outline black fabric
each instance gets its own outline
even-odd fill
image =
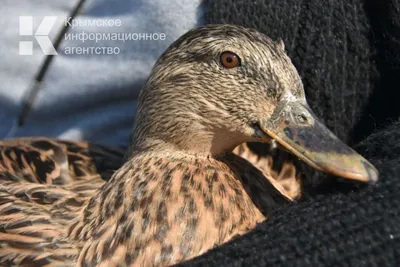
[[[206,23],[233,23],[255,28],[276,39],[283,38],[288,53],[301,74],[310,106],[334,132],[372,162],[380,172],[380,181],[375,185],[368,185],[330,178],[320,173],[313,175],[306,170],[305,185],[306,194],[305,199],[288,207],[284,207],[253,231],[182,265],[189,266],[400,266],[400,64],[400,0],[310,0],[306,1],[292,0],[215,0],[206,2]]]

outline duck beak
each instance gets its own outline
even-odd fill
[[[260,124],[261,130],[274,139],[284,148],[298,157],[312,167],[318,170],[337,176],[349,179],[365,182],[376,182],[378,179],[378,172],[372,164],[352,149],[337,138],[326,126],[322,124],[311,110],[305,101],[286,101],[281,101],[273,113],[270,119]]]

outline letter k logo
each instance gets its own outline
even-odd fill
[[[48,35],[50,32],[57,19],[57,16],[45,16],[41,22],[35,34],[33,34],[33,16],[19,16],[19,36],[34,36],[41,49],[45,55],[56,55],[58,54],[51,41]],[[33,55],[33,41],[19,41],[19,55]]]

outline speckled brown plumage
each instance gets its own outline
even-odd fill
[[[215,246],[251,229],[276,207],[287,201],[268,182],[261,173],[250,164],[233,154],[227,154],[220,159],[192,157],[178,158],[161,158],[153,154],[145,154],[124,165],[110,183],[105,186],[100,193],[93,198],[83,213],[83,218],[71,227],[70,236],[85,244],[80,254],[79,261],[89,265],[104,262],[105,266],[113,266],[117,261],[129,265],[135,262],[145,266],[171,264],[200,254]],[[94,242],[87,242],[94,237]]]
[[[279,192],[291,200],[297,200],[301,198],[302,189],[301,174],[301,169],[298,163],[298,159],[285,151],[277,148],[271,148],[271,146],[267,144],[257,143],[243,143],[234,149],[233,152],[248,161],[264,173],[264,174]]]
[[[123,164],[121,151],[78,143],[48,139],[24,139],[3,141],[0,146],[0,265],[93,266],[166,266],[192,258],[254,228],[258,222],[265,220],[274,209],[290,202],[289,198],[296,197],[297,193],[287,192],[282,183],[271,184],[273,171],[257,160],[252,163],[233,153],[234,148],[245,142],[265,142],[273,144],[275,138],[287,150],[317,169],[342,174],[350,179],[377,181],[377,172],[367,161],[343,144],[319,122],[309,109],[305,100],[303,87],[298,73],[285,53],[283,44],[253,30],[231,25],[211,25],[190,31],[172,44],[157,62],[140,95],[130,146]],[[240,64],[224,65],[221,59],[224,52],[234,56]],[[282,177],[298,177],[291,162]],[[251,161],[249,153],[235,151]]]
[[[225,241],[236,235],[251,229],[279,204],[286,201],[251,164],[232,154],[221,157],[221,160],[211,159],[189,158],[187,162],[172,158],[159,158],[155,155],[144,156],[134,165],[126,164],[118,176],[132,177],[130,181],[119,177],[102,188],[101,199],[97,201],[100,196],[92,197],[110,177],[99,172],[99,166],[105,171],[111,171],[110,165],[104,166],[103,162],[107,159],[114,160],[115,168],[122,159],[122,150],[88,145],[83,142],[73,142],[43,138],[31,138],[0,142],[1,159],[0,206],[0,226],[3,230],[0,234],[0,257],[3,263],[13,263],[19,265],[30,263],[40,265],[50,263],[58,266],[63,263],[76,261],[81,249],[90,250],[90,246],[97,248],[91,252],[100,254],[82,258],[88,265],[93,264],[93,258],[99,258],[97,263],[110,260],[107,255],[111,255],[118,250],[117,244],[135,253],[125,253],[122,262],[133,262],[136,254],[145,262],[157,265],[171,257],[163,247],[172,247],[176,250],[169,253],[180,255],[182,260],[192,253],[201,253],[208,248]],[[159,253],[166,259],[157,261],[152,254],[148,255],[141,253],[141,246],[146,247],[149,243],[159,248]],[[184,242],[173,243],[178,237],[169,225],[178,225],[183,222],[187,222],[182,236]],[[138,236],[143,235],[144,240],[134,242],[134,247],[125,241],[136,232]],[[85,203],[90,200],[88,207],[83,210],[83,221],[75,220]],[[88,236],[103,236],[96,242],[87,242]],[[125,194],[129,194],[129,207],[123,206]],[[71,238],[79,243],[88,245],[81,248],[74,245]],[[207,230],[211,223],[215,232],[211,235]],[[230,201],[241,212],[231,209]],[[212,235],[216,235],[220,238],[216,242]],[[249,196],[255,197],[255,206]],[[154,209],[144,209],[152,204]],[[110,225],[115,225],[116,229],[110,229]],[[173,236],[166,239],[168,233]],[[163,243],[165,239],[171,244]],[[100,217],[94,220],[97,213]],[[115,246],[109,247],[112,242]]]
[[[113,171],[121,166],[124,150],[117,148],[109,148],[102,146],[89,145],[84,142],[74,142],[44,138],[23,138],[19,139],[0,141],[0,263],[7,265],[18,265],[31,264],[35,266],[51,264],[55,266],[60,266],[69,262],[71,266],[80,251],[68,240],[65,231],[82,207],[104,183],[110,178]]]
[[[22,181],[45,184],[62,184],[95,178],[99,176],[108,181],[114,170],[122,166],[125,149],[121,147],[109,147],[89,144],[85,142],[77,142],[41,137],[34,138],[23,138],[0,141],[0,175]]]

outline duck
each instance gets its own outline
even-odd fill
[[[169,46],[156,62],[140,94],[129,146],[126,151],[79,142],[37,137],[2,140],[0,144],[0,264],[10,266],[22,265],[37,266],[168,266],[189,260],[252,230],[260,223],[272,216],[274,211],[291,203],[290,194],[284,194],[279,183],[274,184],[267,164],[250,159],[243,144],[250,142],[265,143],[291,154],[317,170],[354,181],[375,183],[380,175],[372,164],[337,138],[317,117],[308,106],[300,76],[285,51],[284,45],[255,30],[235,25],[222,24],[201,26],[187,32]]]

